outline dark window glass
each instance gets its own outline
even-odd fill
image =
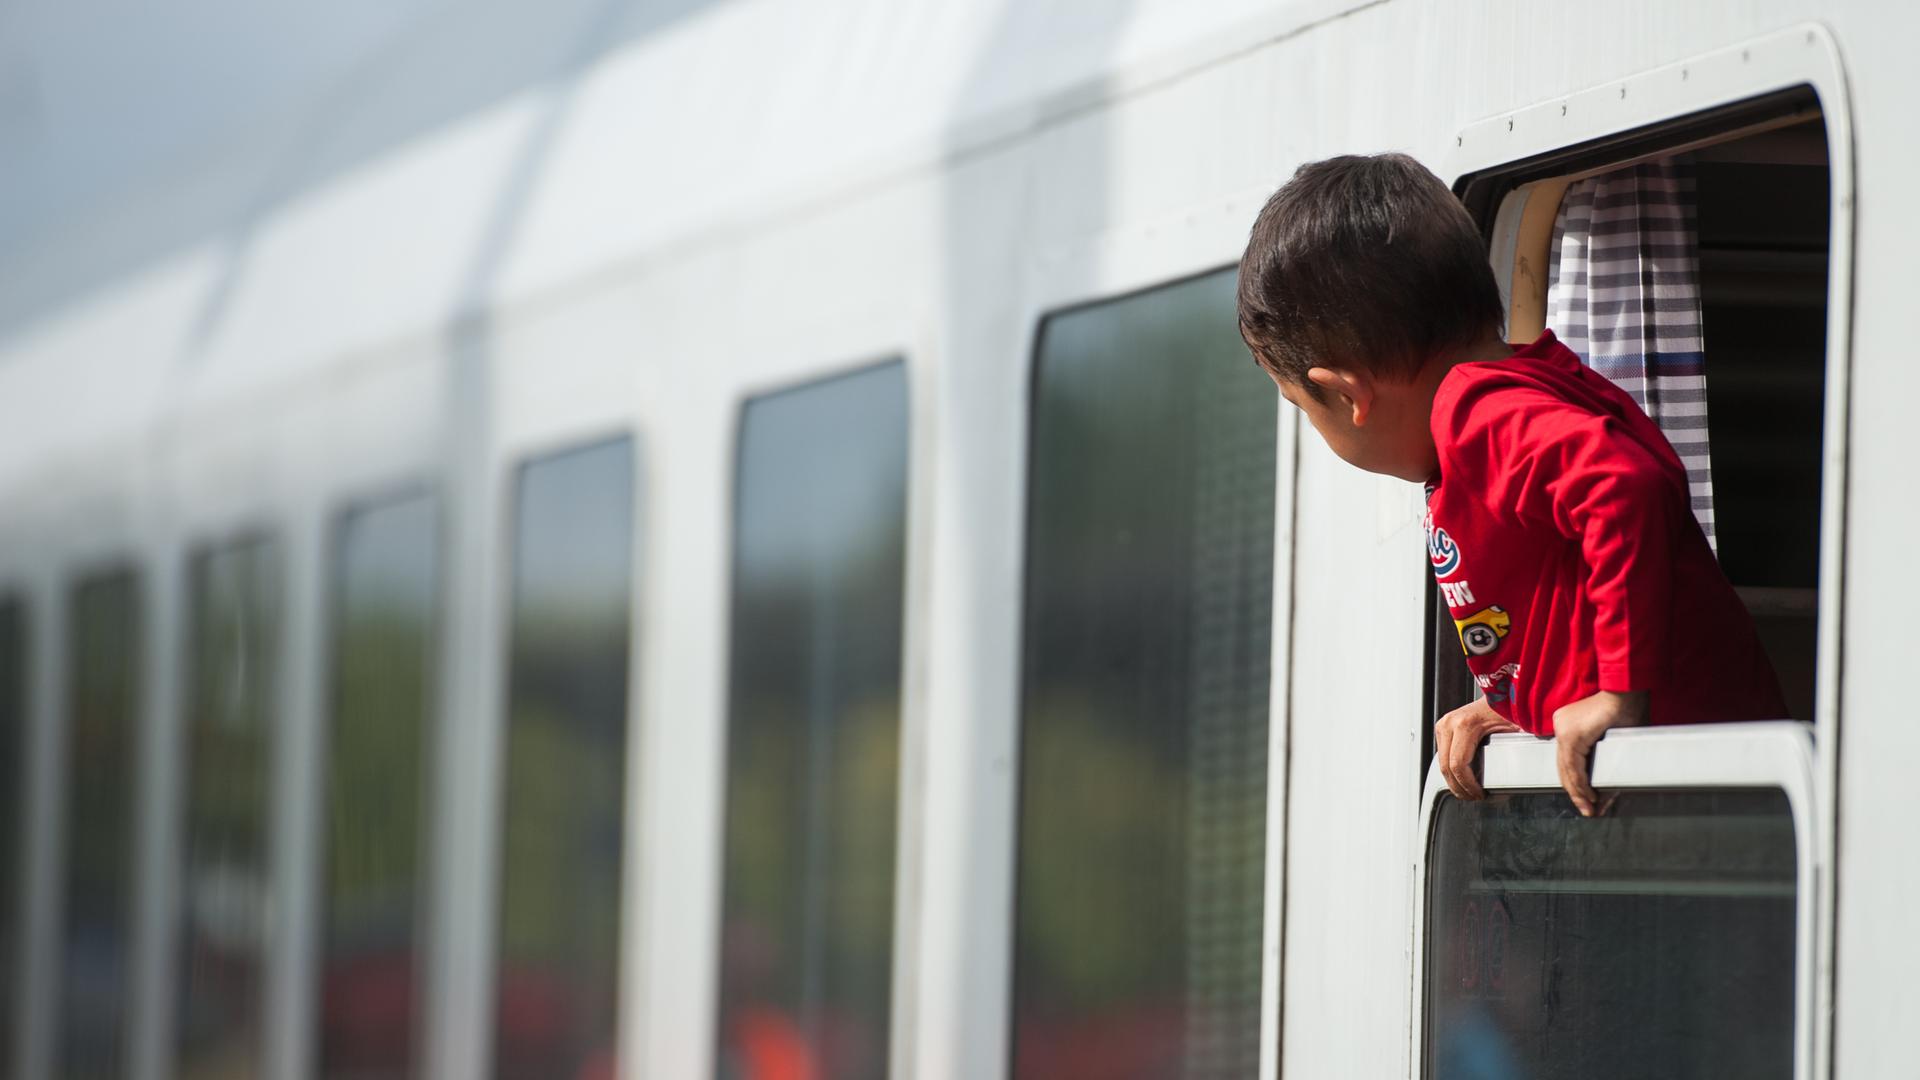
[[[25,879],[22,840],[26,778],[25,764],[27,688],[26,627],[24,605],[18,600],[0,601],[0,1064],[13,1061],[14,986],[20,962],[20,900]]]
[[[1427,890],[1425,1075],[1437,1080],[1620,1077],[1789,1077],[1793,1074],[1795,895],[1794,827],[1786,797],[1778,790],[1626,791],[1602,819],[1579,819],[1561,792],[1503,795],[1468,804],[1443,796],[1432,835]]]
[[[1251,1077],[1257,1068],[1267,759],[1277,397],[1236,334],[1234,275],[1228,271],[1049,318],[1042,328],[1034,390],[1024,639],[1013,1072],[1035,1080]]]
[[[140,598],[134,573],[124,569],[81,581],[71,590],[66,883],[59,1039],[60,1075],[74,1078],[117,1077],[123,1072],[128,966],[132,911],[133,835],[132,820],[140,687]]]
[[[614,1075],[623,856],[634,469],[631,441],[624,438],[530,463],[520,471],[515,514],[515,551],[496,1000],[495,1074],[506,1080],[567,1080]]]
[[[343,518],[336,538],[332,654],[331,725],[326,777],[326,841],[319,1040],[321,1077],[359,1080],[406,1077],[413,1073],[420,941],[424,791],[428,776],[434,614],[437,583],[434,505],[420,497],[364,508]]]
[[[261,1023],[266,951],[275,904],[272,889],[269,832],[282,579],[278,544],[255,538],[202,551],[192,560],[189,584],[190,631],[186,726],[187,734],[185,864],[180,916],[184,991],[178,1007],[181,1032],[180,1080],[218,1080],[261,1072]]]
[[[744,411],[738,463],[718,1074],[722,1077],[812,1076],[862,1080],[887,1075],[899,742],[908,401],[904,366],[897,362],[751,401]]]

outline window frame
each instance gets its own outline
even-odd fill
[[[1826,840],[1820,828],[1818,771],[1811,725],[1785,720],[1616,730],[1608,733],[1594,750],[1592,773],[1595,786],[1602,789],[1661,789],[1766,788],[1785,792],[1792,812],[1795,840],[1794,1073],[1796,1080],[1815,1076],[1815,1003],[1817,983],[1815,963],[1821,883],[1830,878]],[[1429,767],[1422,797],[1414,878],[1416,916],[1412,930],[1412,978],[1410,1041],[1411,1078],[1424,1078],[1429,859],[1439,805],[1451,796],[1436,762]],[[1483,781],[1489,793],[1559,789],[1556,742],[1524,734],[1493,735],[1484,753]]]
[[[1840,53],[1832,34],[1820,23],[1803,23],[1476,122],[1460,130],[1439,169],[1485,229],[1504,305],[1509,304],[1525,198],[1519,183],[1619,164],[1760,130],[1812,105],[1824,124],[1827,139],[1829,239],[1815,671],[1814,724],[1777,723],[1802,730],[1811,788],[1794,804],[1796,836],[1819,861],[1802,867],[1803,883],[1796,1002],[1796,1078],[1831,1075],[1834,932],[1834,877],[1824,860],[1834,850],[1844,655],[1841,638],[1843,611],[1855,184],[1850,98]],[[1704,737],[1726,753],[1749,754],[1738,738],[1748,725],[1721,725],[1715,736],[1682,736],[1678,730],[1613,733],[1614,746],[1595,752],[1596,781],[1606,786],[1647,786],[1660,767],[1673,785],[1724,786],[1724,769],[1690,749]],[[1425,865],[1435,777],[1428,761],[1428,789],[1421,806],[1415,928],[1413,1070],[1418,1077],[1423,993],[1420,946],[1426,916]],[[1487,753],[1490,790],[1519,784],[1532,774],[1508,762],[1510,740],[1496,736]],[[1427,725],[1449,699],[1436,649],[1428,648]],[[1644,752],[1619,749],[1651,736],[1672,767],[1637,763]],[[1429,644],[1438,633],[1429,617]],[[1427,581],[1429,605],[1436,589]]]

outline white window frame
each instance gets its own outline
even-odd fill
[[[1794,1077],[1805,1080],[1815,1075],[1815,955],[1821,881],[1828,879],[1827,847],[1820,822],[1816,759],[1811,725],[1794,721],[1762,722],[1626,729],[1609,732],[1595,748],[1592,772],[1595,787],[1604,791],[1650,789],[1699,791],[1720,788],[1763,788],[1784,791],[1792,813],[1795,843]],[[1442,800],[1452,798],[1436,763],[1430,766],[1422,799],[1415,870],[1410,1059],[1415,1080],[1424,1076],[1426,983],[1425,966],[1429,858],[1434,821]],[[1555,741],[1522,734],[1493,735],[1484,753],[1483,785],[1493,794],[1559,789]]]
[[[1793,89],[1810,88],[1818,101],[1826,133],[1829,176],[1829,245],[1815,711],[1807,753],[1812,787],[1793,808],[1804,855],[1824,860],[1835,848],[1842,657],[1843,569],[1854,220],[1854,169],[1850,98],[1837,42],[1823,25],[1809,22],[1480,121],[1463,129],[1439,171],[1454,180]],[[1803,858],[1799,957],[1796,979],[1796,1077],[1806,1080],[1831,1076],[1834,933],[1834,876],[1823,862]],[[1605,786],[1647,786],[1656,772],[1680,787],[1724,786],[1724,768],[1686,748],[1699,742],[1670,729],[1646,733],[1615,733],[1596,758],[1597,782]],[[1491,257],[1504,302],[1516,270],[1514,252],[1528,191],[1522,187],[1506,195],[1494,222]],[[1418,945],[1425,915],[1423,862],[1417,879],[1413,1075],[1419,1076],[1419,1009],[1423,1001]],[[1490,787],[1510,785],[1510,773],[1508,740],[1497,736],[1488,753],[1494,772]],[[1642,739],[1654,739],[1652,756],[1673,755],[1668,765],[1637,765],[1641,752],[1619,750]],[[1746,725],[1723,725],[1715,735],[1736,741],[1716,746],[1716,752],[1750,753],[1736,738]],[[1424,860],[1431,801],[1423,803],[1420,860]],[[1684,776],[1671,771],[1684,761],[1699,769]],[[1699,145],[1682,139],[1663,153]]]

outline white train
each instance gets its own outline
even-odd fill
[[[1067,4],[580,2],[432,7],[210,150],[141,159],[108,196],[10,233],[0,273],[0,1066],[16,1077],[994,1078],[1913,1076],[1920,873],[1904,794],[1920,752],[1914,709],[1919,370],[1903,332],[1920,223],[1915,8],[1873,0],[1665,3],[1167,0]],[[1547,744],[1503,735],[1486,752],[1487,804],[1454,803],[1426,770],[1432,717],[1468,690],[1430,595],[1416,488],[1350,471],[1281,408],[1234,334],[1231,271],[1260,202],[1302,160],[1384,148],[1410,151],[1453,183],[1484,226],[1518,339],[1544,322],[1555,217],[1568,183],[1660,157],[1692,169],[1718,551],[1762,626],[1797,715],[1772,723],[1612,735],[1596,753],[1595,782],[1620,800],[1599,822],[1568,820]]]

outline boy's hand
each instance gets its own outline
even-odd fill
[[[1646,691],[1620,693],[1602,691],[1555,710],[1553,717],[1560,779],[1571,800],[1582,816],[1594,817],[1598,800],[1589,778],[1589,759],[1592,748],[1610,727],[1641,726],[1647,719],[1648,695]]]
[[[1486,794],[1473,770],[1473,758],[1481,743],[1492,734],[1522,730],[1494,711],[1484,698],[1477,698],[1471,703],[1445,714],[1435,725],[1435,744],[1436,758],[1450,790],[1455,797],[1464,800],[1479,800]]]

